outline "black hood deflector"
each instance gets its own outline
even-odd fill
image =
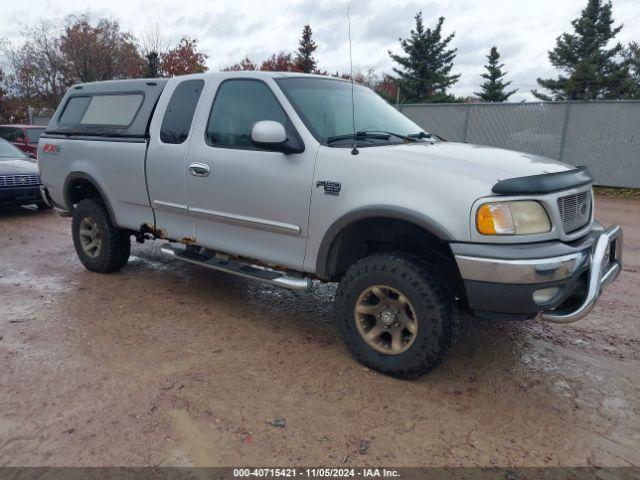
[[[534,194],[544,194],[578,187],[593,183],[594,179],[585,166],[581,166],[574,169],[566,171],[522,177],[508,179],[500,181],[493,186],[492,191],[497,194],[511,195]]]

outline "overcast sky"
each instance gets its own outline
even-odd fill
[[[69,14],[90,13],[92,17],[107,16],[118,20],[123,28],[139,37],[151,25],[157,24],[165,35],[173,42],[186,35],[198,38],[203,51],[209,55],[208,65],[213,71],[237,61],[247,55],[258,63],[273,52],[295,50],[303,24],[310,23],[319,47],[316,54],[320,67],[329,71],[349,71],[346,7],[351,7],[354,67],[364,69],[372,67],[379,71],[391,72],[393,65],[387,51],[399,52],[398,37],[407,37],[414,24],[414,14],[422,9],[426,25],[433,25],[439,16],[445,16],[445,33],[456,32],[453,44],[458,50],[454,71],[463,74],[453,90],[456,95],[471,95],[478,87],[486,55],[493,44],[498,47],[515,88],[520,90],[511,100],[531,99],[530,90],[536,87],[535,77],[555,75],[547,59],[547,51],[552,48],[558,35],[570,28],[570,23],[586,4],[586,0],[482,0],[430,1],[354,0],[350,2],[327,0],[272,1],[245,0],[93,0],[89,2],[74,0],[26,0],[19,2],[3,2],[3,12],[0,18],[0,36],[19,43],[21,26],[40,18],[55,19]],[[624,25],[619,41],[640,40],[640,9],[638,0],[614,0],[614,18]]]

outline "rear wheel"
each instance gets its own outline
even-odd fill
[[[127,264],[130,253],[130,236],[128,232],[113,225],[105,205],[97,199],[85,199],[78,203],[73,212],[72,232],[75,249],[80,260],[88,270],[101,273],[108,273],[118,271]]]
[[[348,270],[340,283],[336,297],[337,323],[347,346],[354,356],[365,365],[381,372],[400,378],[416,378],[428,372],[440,363],[451,349],[458,335],[458,317],[454,302],[454,294],[434,270],[424,260],[402,253],[382,253],[367,257],[359,261]]]

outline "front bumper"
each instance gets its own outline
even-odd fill
[[[601,293],[617,276],[621,270],[623,241],[622,230],[618,225],[605,230],[598,226],[587,236],[573,243],[546,242],[539,244],[510,246],[504,245],[451,244],[464,286],[469,307],[481,316],[497,318],[531,318],[542,311],[541,319],[556,323],[569,323],[581,319],[591,311]]]
[[[26,205],[35,203],[41,200],[40,188],[38,184],[33,186],[15,187],[0,187],[0,204],[7,205]]]

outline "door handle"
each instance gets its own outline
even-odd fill
[[[204,177],[208,176],[210,172],[210,168],[209,165],[201,163],[193,163],[189,165],[189,173],[194,176],[203,177]]]

